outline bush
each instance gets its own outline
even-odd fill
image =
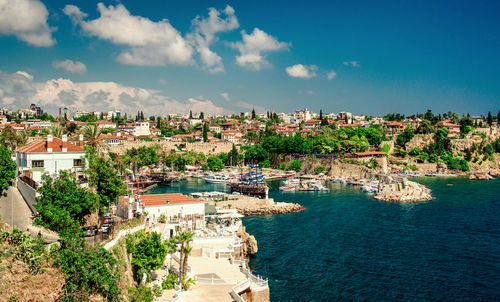
[[[269,168],[270,166],[270,162],[269,160],[265,160],[265,161],[259,163],[260,166],[264,168]]]
[[[316,175],[317,174],[324,173],[327,171],[326,167],[319,165],[321,166],[317,166],[314,171]]]
[[[286,163],[284,162],[280,164],[280,169],[282,170],[286,170]]]
[[[176,276],[170,273],[166,276],[166,278],[162,283],[162,288],[165,290],[174,289],[175,285],[178,284],[178,281]]]
[[[380,151],[387,153],[389,153],[390,147],[388,144],[384,144],[380,149]]]
[[[299,160],[292,160],[290,163],[289,168],[291,170],[295,170],[293,171],[300,172],[301,170],[301,161]]]

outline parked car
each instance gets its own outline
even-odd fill
[[[84,227],[83,230],[85,235],[84,236],[88,237],[96,235],[95,234],[95,227]]]
[[[110,216],[104,216],[103,223],[106,224],[112,224],[114,221],[112,217]]]

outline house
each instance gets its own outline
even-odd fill
[[[148,136],[151,134],[150,131],[150,127],[149,122],[138,122],[134,124],[133,129],[133,133],[131,133],[135,136]]]
[[[457,124],[455,124],[449,120],[445,120],[440,122],[440,124],[444,127],[449,130],[449,132],[448,136],[452,136],[459,135],[460,133],[461,125]]]
[[[242,135],[240,131],[236,130],[225,130],[221,132],[221,139],[224,140],[234,143],[241,143],[242,141]]]
[[[157,128],[151,128],[150,131],[152,135],[157,135],[155,136],[160,135],[161,135],[161,130]]]
[[[216,124],[212,125],[209,125],[209,131],[215,133],[220,133],[221,131],[221,126],[220,126]]]
[[[58,175],[60,170],[69,170],[78,174],[82,174],[86,167],[86,162],[83,158],[86,152],[83,146],[83,135],[79,135],[79,141],[78,145],[69,143],[66,135],[63,135],[61,139],[48,135],[46,139],[21,147],[15,150],[17,167],[19,173],[24,175],[39,183],[43,174],[47,174],[53,177]]]
[[[186,142],[190,141],[194,139],[194,135],[192,134],[176,134],[178,135],[174,135],[171,137],[171,141],[176,142]]]
[[[126,140],[126,138],[117,136],[115,135],[107,135],[102,137],[101,136],[101,140],[105,143],[109,145],[118,145],[122,144],[122,141],[125,140]]]
[[[160,216],[164,216],[169,225],[173,222],[181,223],[185,226],[187,230],[192,230],[204,227],[205,215],[205,204],[203,199],[198,199],[178,193],[174,194],[154,194],[144,195],[120,196],[117,208],[117,215],[125,219],[129,219],[136,213],[140,213],[145,214],[154,221],[157,221]]]
[[[97,125],[101,129],[110,129],[108,128],[114,129],[116,128],[116,124],[113,122],[106,120],[102,120],[92,123]]]
[[[310,119],[312,120],[305,121],[304,124],[304,128],[307,129],[316,129],[321,127],[321,120],[316,120]]]
[[[6,116],[4,115],[0,115],[0,124],[3,124],[7,123],[8,120]]]

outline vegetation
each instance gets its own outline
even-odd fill
[[[12,185],[12,181],[16,175],[16,165],[12,159],[10,150],[4,145],[0,145],[0,196],[7,196],[6,190]]]
[[[28,232],[24,232],[16,227],[14,227],[11,232],[0,227],[0,256],[4,249],[7,249],[4,254],[11,254],[15,260],[19,260],[23,262],[27,265],[27,272],[33,275],[40,273],[42,268],[42,261],[47,260],[48,254],[45,248],[45,243],[42,237],[39,236],[33,239]]]
[[[300,160],[293,160],[291,161],[290,162],[289,169],[292,170],[297,171],[295,172],[300,172],[301,170],[301,166],[302,164]]]
[[[139,231],[127,236],[126,245],[128,253],[132,254],[132,262],[134,269],[134,276],[138,283],[143,283],[143,276],[146,276],[148,280],[150,279],[152,270],[158,269],[164,262],[167,252],[166,244],[162,243],[160,234],[154,232],[150,234],[147,234],[143,231]]]
[[[35,219],[35,223],[58,232],[74,227],[82,225],[87,215],[97,208],[99,198],[96,194],[91,192],[84,188],[80,187],[75,177],[66,171],[61,171],[59,178],[53,179],[47,175],[42,175],[43,184],[37,192],[41,195],[37,199],[35,206],[39,214]]]
[[[87,144],[88,144],[94,148],[99,144],[99,138],[101,134],[101,130],[99,126],[95,124],[90,124],[85,127],[83,132],[84,138],[87,142]]]

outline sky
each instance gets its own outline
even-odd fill
[[[390,112],[410,114],[431,110],[437,114],[451,111],[476,115],[500,110],[500,1],[334,1],[240,1],[102,1],[0,0],[0,105],[13,109],[26,108],[33,102],[52,113],[65,106],[75,110],[98,111],[120,110],[134,115],[139,110],[148,115],[195,112],[216,113],[237,113],[254,109],[258,111],[292,112],[298,109],[328,112],[348,111],[357,114],[380,115]]]

